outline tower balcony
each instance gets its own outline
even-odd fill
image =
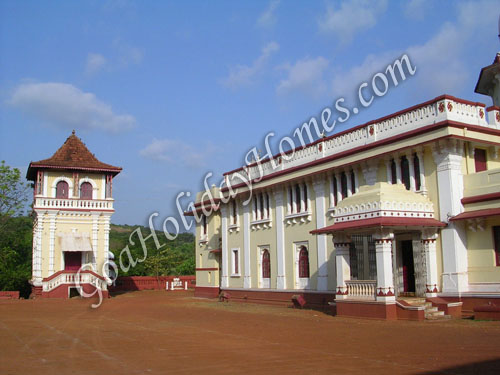
[[[39,197],[35,197],[34,205],[34,209],[65,210],[89,210],[110,211],[110,212],[114,211],[113,205],[114,199],[97,200],[95,199],[91,200],[73,199],[55,198]]]

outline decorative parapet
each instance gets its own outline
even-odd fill
[[[73,209],[78,210],[102,210],[113,211],[113,199],[99,200],[92,200],[70,199],[50,198],[36,197],[34,204],[34,209],[53,209],[60,210],[65,209],[69,210]]]
[[[242,175],[247,179],[251,180],[289,169],[359,147],[444,121],[452,121],[489,128],[500,129],[500,115],[497,107],[489,108],[486,115],[485,104],[472,102],[445,95],[396,113],[334,135],[326,138],[322,138],[302,148],[295,149],[293,154],[289,153],[286,157],[276,156],[271,160],[267,159],[255,164],[229,172],[225,174],[226,186],[230,180],[233,186],[242,180],[238,175]]]

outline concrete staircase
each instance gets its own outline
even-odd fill
[[[449,315],[445,315],[443,311],[439,311],[437,307],[433,307],[432,303],[425,300],[425,298],[410,297],[404,297],[404,301],[413,306],[417,306],[424,307],[425,315],[425,320],[446,320],[452,317]]]

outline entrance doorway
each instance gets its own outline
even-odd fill
[[[415,272],[412,240],[405,240],[401,242],[402,267],[403,287],[403,293],[408,296],[414,296],[416,291],[415,286]]]
[[[82,262],[82,253],[78,251],[74,251],[76,252],[64,252],[65,268],[66,271],[77,271],[80,269]]]

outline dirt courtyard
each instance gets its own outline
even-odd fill
[[[284,307],[237,303],[222,303],[193,297],[192,292],[143,291],[123,294],[107,300],[97,309],[91,309],[89,301],[76,298],[69,300],[0,300],[0,374],[173,374],[228,374],[251,373],[310,374],[324,373],[335,374],[427,374],[500,373],[500,323],[466,320],[438,322],[373,321],[333,317],[324,313],[310,310],[296,310]]]

